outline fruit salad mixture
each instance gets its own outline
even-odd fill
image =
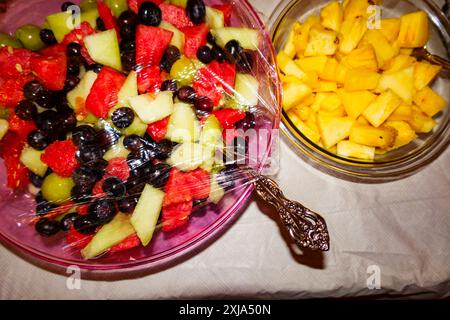
[[[381,5],[382,1],[356,0],[347,0],[342,2],[332,1],[322,9],[319,16],[311,15],[303,23],[295,22],[284,48],[277,56],[283,87],[283,108],[294,125],[312,142],[340,156],[373,161],[376,156],[407,145],[414,141],[419,135],[431,132],[437,123],[435,118],[449,103],[430,87],[441,70],[440,66],[417,60],[413,55],[413,49],[422,47],[427,44],[429,36],[429,24],[427,15],[424,11],[413,12],[397,18],[382,19],[376,22],[372,4]]]
[[[79,248],[84,258],[90,259],[106,252],[112,253],[149,244],[156,228],[168,232],[186,225],[193,209],[203,203],[217,203],[234,184],[231,174],[235,168],[234,163],[226,164],[216,151],[226,148],[242,132],[255,126],[255,115],[251,111],[258,103],[258,82],[252,74],[260,38],[257,30],[230,26],[232,5],[206,6],[202,0],[143,1],[139,0],[84,0],[80,3],[81,17],[79,25],[70,24],[72,2],[63,3],[61,12],[47,16],[44,26],[28,25],[20,27],[14,35],[0,34],[0,154],[6,167],[8,187],[15,190],[32,190],[36,200],[36,215],[33,219],[36,231],[45,238],[64,233],[70,247]]]

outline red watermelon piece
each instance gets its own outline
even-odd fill
[[[94,30],[88,22],[82,22],[79,28],[75,29],[66,35],[61,44],[67,46],[69,43],[74,42],[78,43],[82,46],[81,53],[82,55],[88,63],[88,64],[92,64],[95,63],[90,56],[84,44],[84,38],[89,35],[96,33],[95,28]]]
[[[29,182],[28,175],[29,171],[20,161],[20,156],[25,143],[23,139],[13,132],[9,132],[1,141],[1,145],[2,155],[4,159],[4,163],[6,168],[7,182],[7,186],[12,189],[22,189],[28,186]]]
[[[23,92],[23,88],[25,84],[34,79],[34,77],[30,74],[26,75],[20,75],[17,77],[8,79],[0,85],[0,105],[9,108],[13,108],[21,101],[25,99]]]
[[[224,4],[220,5],[213,5],[212,7],[218,10],[222,11],[222,12],[224,16],[224,21],[225,25],[229,25],[231,21],[232,7],[232,5],[228,4]]]
[[[164,140],[167,132],[168,123],[170,117],[166,117],[166,118],[148,125],[147,132],[150,136],[151,138],[157,142]]]
[[[205,45],[207,42],[207,35],[209,31],[209,26],[205,23],[195,26],[186,27],[179,29],[185,34],[184,54],[189,58],[195,58],[199,47]]]
[[[31,71],[31,66],[30,61],[34,53],[28,50],[24,49],[17,49],[5,47],[1,47],[0,50],[0,77],[6,79],[18,77],[25,74],[29,74]]]
[[[28,121],[20,119],[15,113],[11,113],[13,114],[10,114],[8,122],[9,122],[9,129],[10,131],[15,133],[20,139],[24,141],[26,140],[29,133],[36,128],[34,121]]]
[[[161,28],[142,25],[138,25],[136,33],[136,64],[143,67],[148,66],[158,66],[172,38],[173,34],[172,32]]]
[[[100,18],[101,18],[107,30],[114,29],[115,29],[118,36],[119,36],[120,32],[120,30],[117,24],[117,22],[115,18],[112,13],[111,9],[104,3],[101,1],[97,1],[97,6]]]
[[[135,234],[132,235],[128,237],[118,244],[112,247],[111,248],[109,251],[110,253],[114,253],[130,249],[139,246],[141,242],[140,241],[139,237]]]
[[[67,72],[67,59],[66,55],[60,55],[56,56],[35,56],[31,58],[31,68],[33,72],[43,85],[47,87],[48,89],[56,91],[62,90],[64,88]]]
[[[194,26],[194,25],[187,15],[185,10],[184,8],[169,4],[163,3],[160,6],[160,7],[162,14],[162,18],[163,20],[168,22],[174,26],[179,29],[187,27],[191,27]]]
[[[137,72],[137,77],[138,89],[141,94],[147,92],[153,93],[159,91],[163,80],[162,79],[160,70],[159,66],[151,66],[143,68]]]

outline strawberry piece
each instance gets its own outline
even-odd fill
[[[160,142],[165,139],[166,134],[169,120],[170,117],[166,117],[166,118],[148,125],[147,132],[150,136],[151,138],[157,142]]]
[[[224,16],[224,21],[225,25],[229,25],[231,21],[232,5],[228,4],[223,4],[221,5],[213,5],[212,7],[218,10],[222,11],[222,12]]]
[[[75,145],[72,140],[66,140],[64,141],[58,141],[54,142],[47,147],[44,152],[41,156],[41,160],[49,166],[54,172],[60,176],[65,177],[70,177],[74,171],[79,165],[76,159],[76,155],[77,149]]]
[[[104,3],[101,1],[97,1],[97,6],[100,18],[103,20],[105,27],[107,30],[114,29],[116,30],[116,34],[118,35],[120,34],[120,30],[117,24],[117,22],[115,18],[112,13],[111,9]]]
[[[106,172],[105,176],[112,177],[116,177],[122,180],[122,181],[126,181],[129,178],[130,174],[129,165],[128,167],[127,159],[122,157],[118,157],[110,160],[107,167],[106,168]]]
[[[162,3],[161,5],[160,3],[160,7],[162,14],[162,20],[163,20],[168,22],[174,26],[179,29],[187,27],[191,27],[194,26],[194,25],[187,15],[185,9],[181,7],[174,5]]]
[[[24,74],[29,74],[31,71],[31,66],[30,62],[31,58],[34,54],[30,51],[25,49],[15,49],[6,47],[2,47],[0,50],[0,77],[5,79],[14,78],[18,77]]]
[[[25,84],[34,79],[34,77],[30,74],[26,75],[21,75],[16,78],[12,78],[8,79],[1,84],[0,89],[0,105],[9,108],[13,108],[21,101],[25,99],[23,92],[23,88]]]
[[[126,250],[137,247],[141,244],[139,237],[135,234],[132,235],[131,235],[118,244],[110,248],[110,253],[114,253]]]
[[[209,197],[210,191],[210,177],[208,172],[200,168],[193,171],[185,173],[184,178],[185,184],[190,190],[193,199],[201,200]]]
[[[74,42],[78,43],[82,46],[81,53],[84,58],[88,64],[92,64],[95,63],[90,56],[84,43],[84,38],[89,35],[96,33],[95,29],[91,27],[89,23],[85,21],[80,24],[79,28],[77,28],[72,31],[65,36],[62,43],[60,43],[66,47],[69,43]],[[65,47],[64,49],[64,55],[65,53]]]
[[[159,66],[151,66],[143,68],[137,72],[137,77],[138,89],[141,94],[147,92],[153,93],[159,91],[163,81],[161,75]]]
[[[92,191],[92,195],[95,197],[101,197],[106,194],[105,193],[103,190],[102,186],[104,182],[107,178],[108,177],[103,177],[101,180],[96,183]]]
[[[186,27],[179,29],[185,34],[184,54],[189,58],[195,58],[199,47],[205,45],[207,42],[207,35],[209,31],[209,26],[205,23],[199,25]]]
[[[4,159],[4,163],[6,168],[7,180],[7,187],[17,190],[18,189],[22,189],[28,186],[29,182],[28,175],[29,171],[20,161],[20,156],[22,151],[25,144],[24,140],[16,134],[12,132],[8,132],[2,140],[1,143],[1,147],[2,155]]]
[[[172,204],[182,203],[192,201],[192,196],[189,188],[185,186],[184,173],[175,168],[173,168],[169,174],[169,178],[164,190],[166,194],[164,200],[163,206],[168,206]]]
[[[126,79],[124,75],[108,67],[103,67],[94,83],[85,103],[85,108],[91,112],[97,117],[103,118],[107,118],[110,109],[117,105],[118,101],[118,94],[122,86]]]
[[[13,114],[11,114],[8,121],[9,123],[9,129],[11,132],[15,132],[19,138],[23,141],[25,141],[26,140],[28,135],[32,130],[36,129],[35,123],[32,121],[28,121],[20,119],[14,112]]]
[[[233,109],[222,109],[215,111],[212,113],[217,119],[220,123],[223,129],[230,129],[234,128],[235,123],[245,118],[246,114],[242,111]]]
[[[78,249],[82,249],[87,246],[92,239],[94,235],[86,235],[79,233],[72,225],[67,233],[66,240],[70,247],[76,248]]]
[[[136,64],[141,67],[152,66],[159,66],[161,59],[173,36],[173,32],[161,28],[149,26],[139,25],[136,31]]]
[[[162,229],[164,232],[168,232],[187,224],[190,213],[191,214],[193,206],[193,200],[173,204],[166,206],[162,208]]]
[[[47,57],[43,56],[35,56],[31,58],[31,70],[35,73],[37,77],[48,89],[56,91],[62,90],[64,88],[67,72],[67,59],[66,55],[61,55],[57,56],[51,56]]]

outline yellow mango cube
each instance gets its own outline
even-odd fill
[[[408,14],[401,16],[401,21],[400,30],[398,38],[398,42],[401,47],[411,48],[424,47],[428,41],[429,37],[429,25],[427,13],[423,11],[419,11]]]
[[[364,160],[374,160],[375,156],[375,148],[355,143],[351,141],[346,140],[338,143],[337,146],[337,154],[342,157],[353,158]]]
[[[393,147],[395,143],[397,132],[394,128],[388,127],[383,126],[383,127],[376,128],[372,126],[368,126],[354,125],[351,130],[349,140],[352,142],[368,146],[386,149]]]
[[[396,41],[398,37],[400,30],[400,25],[401,23],[399,18],[390,18],[388,19],[382,19],[380,23],[381,23],[381,27],[380,31],[385,38],[390,42],[392,43]]]
[[[295,63],[305,72],[309,72],[314,71],[320,74],[324,72],[326,64],[327,64],[328,58],[327,56],[318,56],[314,57],[308,57],[297,59],[296,58]]]
[[[414,103],[426,114],[431,117],[435,116],[437,114],[445,108],[448,104],[446,100],[429,87],[426,87],[416,93],[414,97]]]
[[[363,115],[374,127],[378,127],[382,125],[396,109],[400,106],[402,102],[401,98],[392,91],[388,90],[380,95],[364,110]]]
[[[326,55],[332,55],[336,52],[337,48],[337,33],[331,30],[327,30],[316,26],[310,29],[309,36],[309,40],[306,46],[304,53],[305,57],[317,56]]]
[[[363,112],[377,97],[375,94],[367,90],[361,91],[348,92],[344,90],[340,90],[338,93],[341,99],[341,101],[348,116],[357,119]]]
[[[411,104],[415,90],[414,85],[414,68],[412,65],[411,67],[398,71],[394,73],[383,73],[381,77],[377,91],[382,92],[389,89],[394,92],[408,104]]]
[[[326,94],[326,98],[321,102],[320,109],[323,110],[327,111],[331,111],[335,110],[341,106],[341,101],[338,95],[339,94],[332,92],[334,93],[328,93]]]
[[[345,77],[344,86],[345,91],[354,91],[373,90],[377,88],[381,77],[381,75],[376,72],[367,71],[353,70],[348,70]]]
[[[318,115],[317,122],[319,127],[320,133],[324,147],[328,149],[332,147],[341,141],[349,137],[352,128],[356,120],[348,117],[331,117],[320,115]]]
[[[328,5],[324,7],[321,11],[320,18],[321,16],[321,24],[326,28],[339,32],[342,24],[343,18],[343,10],[339,2],[337,1],[331,1]]]
[[[417,138],[417,136],[415,132],[407,122],[403,121],[387,121],[385,126],[393,128],[397,131],[397,135],[393,146],[392,149],[396,149],[404,146],[408,144]]]
[[[371,45],[369,45],[356,49],[352,51],[347,55],[342,58],[342,63],[347,67],[351,69],[355,69],[366,70],[376,72],[378,71],[378,64],[377,57],[373,48]]]
[[[442,67],[438,65],[434,65],[424,61],[420,62],[415,63],[414,75],[414,85],[417,90],[421,90],[428,86],[440,72],[442,69]]]

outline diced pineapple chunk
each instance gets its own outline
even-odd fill
[[[371,147],[359,144],[346,140],[338,143],[337,148],[337,154],[342,157],[348,157],[360,159],[365,160],[374,160],[375,156],[375,147]]]
[[[400,48],[400,49],[399,53],[405,55],[412,55],[412,54],[414,50],[413,48]]]
[[[432,131],[436,125],[436,121],[432,118],[423,113],[420,108],[413,106],[412,109],[413,113],[412,118],[412,120],[408,122],[415,132],[420,133],[428,133]]]
[[[341,141],[349,137],[352,127],[356,121],[354,119],[347,117],[331,117],[319,115],[317,119],[321,137],[324,145],[327,149],[332,147]]]
[[[438,65],[434,65],[424,61],[423,62],[419,62],[415,64],[414,77],[414,85],[417,90],[421,90],[430,84],[433,80],[440,72],[442,69],[442,67]]]
[[[396,41],[398,37],[400,30],[400,19],[398,18],[391,18],[387,19],[382,19],[381,22],[381,27],[380,31],[387,40],[392,43]]]
[[[377,97],[376,95],[371,92],[366,90],[364,91],[360,91],[348,92],[344,90],[340,90],[338,93],[341,99],[343,105],[348,116],[357,119],[362,113]]]
[[[414,85],[414,68],[412,65],[411,67],[398,71],[394,73],[383,73],[378,86],[377,91],[382,92],[389,89],[396,93],[400,97],[408,104],[411,104],[415,90]]]
[[[316,25],[320,25],[320,19],[318,16],[310,15],[306,20],[301,26],[295,36],[294,41],[295,51],[296,49],[297,54],[302,55],[305,50],[308,43],[309,38],[309,34],[312,27]]]
[[[304,52],[304,56],[307,57],[323,55],[332,55],[336,52],[337,48],[337,35],[335,31],[328,30],[314,26],[309,33],[309,40]]]
[[[311,88],[317,88],[319,85],[319,78],[318,73],[314,71],[309,71],[311,72],[307,72],[305,77],[303,80],[303,82]]]
[[[378,127],[382,125],[389,117],[400,105],[402,102],[401,98],[392,91],[388,90],[379,96],[364,110],[363,115],[374,127]]]
[[[408,14],[401,17],[401,23],[400,30],[398,38],[398,42],[401,47],[412,48],[421,47],[425,46],[428,41],[429,37],[429,25],[427,13],[423,11],[419,11]]]
[[[299,81],[295,82],[291,82],[283,83],[283,94],[282,101],[283,107],[286,111],[302,102],[306,98],[312,93],[311,88]]]
[[[366,16],[370,4],[368,0],[348,0],[344,7],[344,15],[345,19],[353,19],[362,16]]]
[[[318,143],[319,142],[321,137],[320,134],[315,131],[305,124],[303,121],[299,120],[296,123],[297,128],[312,142],[314,143]]]
[[[296,114],[302,121],[307,121],[310,117],[314,115],[315,111],[310,108],[311,107],[305,106],[301,106],[301,105],[291,109],[290,112],[292,112]]]
[[[323,80],[327,81],[336,82],[342,84],[345,82],[345,78],[348,71],[348,68],[343,65],[333,58],[329,58],[327,61],[324,71],[318,76]]]
[[[284,51],[280,51],[277,56],[277,62],[279,67],[284,74],[294,76],[301,80],[305,77],[305,74],[298,66]]]
[[[309,72],[313,71],[318,73],[320,74],[324,72],[328,60],[328,56],[317,56],[315,57],[308,57],[297,59],[296,58],[295,63],[305,72]]]
[[[340,107],[342,103],[337,93],[326,93],[326,97],[323,100],[320,105],[320,109],[322,110],[329,111],[333,111]]]
[[[336,1],[331,1],[327,6],[323,8],[320,15],[321,17],[321,22],[324,27],[333,30],[337,32],[339,32],[342,24],[343,18],[343,10],[339,2],[335,0]]]
[[[370,124],[365,117],[361,115],[357,118],[356,123],[357,125],[366,126],[370,126]]]
[[[366,32],[367,28],[367,19],[362,16],[358,16],[354,18],[345,18],[341,28],[340,36],[339,51],[342,53],[347,54],[356,48]]]
[[[399,148],[408,144],[418,137],[417,136],[415,132],[407,122],[403,121],[387,121],[385,126],[393,128],[397,130],[397,134],[394,145],[392,148],[395,149]]]
[[[341,104],[338,108],[331,110],[321,109],[318,111],[318,115],[330,117],[345,117],[346,115],[344,107]]]
[[[416,63],[416,59],[415,58],[408,55],[400,54],[399,54],[383,66],[382,69],[385,70],[385,73],[393,73],[409,67]]]
[[[287,40],[283,49],[283,52],[291,59],[295,57],[296,53],[296,51],[294,41],[297,31],[299,30],[301,26],[299,22],[295,22],[290,32]]]
[[[367,30],[367,37],[368,43],[372,45],[375,51],[378,63],[378,66],[382,67],[384,65],[392,59],[398,54],[398,50],[395,49],[382,34],[380,31],[373,29],[375,30]]]
[[[313,88],[313,91],[316,92],[333,92],[337,91],[337,83],[335,82],[323,81],[319,81],[318,86]]]
[[[388,121],[411,121],[413,116],[413,113],[411,105],[406,105],[408,104],[403,103],[394,111],[388,119]]]
[[[397,134],[396,130],[390,127],[385,127],[385,126],[377,128],[371,126],[367,126],[355,125],[351,130],[350,137],[350,141],[360,144],[368,146],[376,147],[384,149],[390,148],[394,145]]]
[[[377,88],[381,77],[381,75],[376,72],[366,71],[353,70],[349,70],[346,74],[344,85],[345,90],[351,91],[373,90]]]
[[[444,109],[448,104],[446,100],[429,87],[426,87],[416,93],[414,97],[414,101],[417,106],[426,114],[431,117],[435,116],[438,113]]]
[[[347,56],[343,57],[342,62],[345,66],[351,69],[358,69],[371,71],[378,72],[378,64],[376,55],[372,45],[368,45],[363,47],[356,49],[350,52]]]

